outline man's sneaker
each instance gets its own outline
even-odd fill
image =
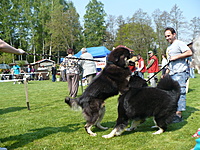
[[[183,121],[182,117],[180,117],[176,115],[173,117],[173,119],[172,123],[178,123]]]
[[[193,136],[192,134],[192,137],[200,137],[200,127]],[[198,135],[198,133],[199,133],[199,134]]]

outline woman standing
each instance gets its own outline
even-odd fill
[[[64,65],[65,63],[66,69],[66,75],[68,84],[69,96],[73,98],[75,98],[77,96],[79,84],[79,70],[78,59],[70,59],[70,57],[74,58],[76,56],[72,56],[74,55],[74,49],[68,49],[67,52],[68,56],[65,57],[63,61]]]
[[[139,53],[137,57],[138,59],[138,69],[137,67],[138,75],[142,78],[144,78],[144,74],[146,71],[146,66],[144,60]]]

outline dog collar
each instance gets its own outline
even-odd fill
[[[107,61],[107,64],[115,64],[111,61]]]

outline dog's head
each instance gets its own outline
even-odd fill
[[[122,67],[128,67],[128,62],[129,64],[128,60],[130,59],[130,54],[129,50],[123,47],[119,47],[115,49],[109,54],[108,59],[108,61],[111,62],[116,65]]]
[[[129,87],[138,88],[145,87],[149,85],[145,82],[147,81],[145,80],[140,77],[136,75],[135,75],[131,76],[131,77],[129,81]]]

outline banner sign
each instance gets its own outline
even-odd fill
[[[106,65],[106,57],[101,57],[103,58],[94,58],[94,60],[101,60],[103,62],[95,62],[96,64],[96,68],[104,68]]]

